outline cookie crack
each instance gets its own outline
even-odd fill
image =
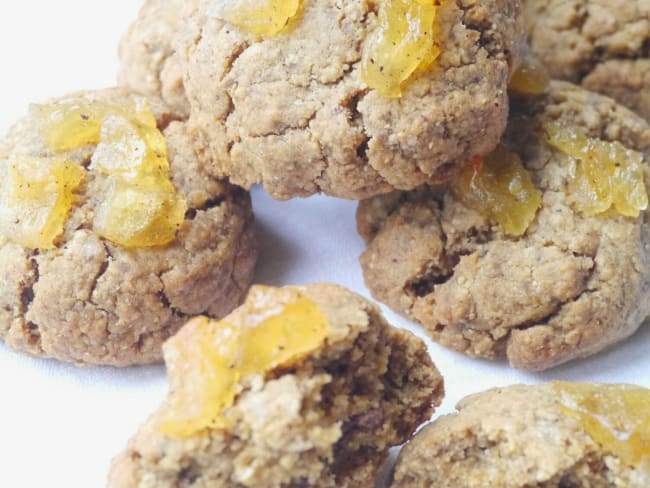
[[[27,315],[32,304],[35,298],[34,286],[38,281],[40,276],[38,260],[39,251],[35,249],[29,259],[32,267],[33,278],[30,283],[24,283],[20,294],[19,317],[24,318],[21,322],[21,327],[23,332],[27,339],[27,342],[30,347],[35,348],[42,352],[41,341],[40,326],[37,324],[27,319]]]
[[[237,44],[231,52],[229,57],[226,60],[223,71],[219,79],[219,82],[223,82],[228,75],[230,74],[239,58],[250,48],[251,44],[247,42],[242,42],[239,44]]]
[[[108,244],[102,241],[103,246],[106,254],[106,257],[100,266],[99,270],[94,277],[86,300],[96,306],[98,305],[93,302],[93,296],[96,289],[101,278],[107,271],[109,267],[111,259],[113,259]]]

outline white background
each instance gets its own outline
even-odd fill
[[[13,488],[54,486],[87,488],[103,486],[111,457],[121,450],[138,425],[161,401],[166,389],[164,367],[158,366],[119,370],[110,368],[81,368],[52,361],[23,357],[0,345],[0,486]],[[113,84],[117,67],[117,40],[137,13],[139,2],[135,0],[23,0],[19,2],[4,0],[0,7],[0,132],[4,133],[11,123],[26,112],[29,103],[81,89],[100,88]],[[322,197],[280,203],[270,200],[259,188],[253,192],[261,249],[256,281],[276,285],[329,281],[338,282],[368,297],[357,260],[364,247],[355,230],[354,214],[357,203]],[[650,327],[646,326],[631,339],[600,355],[537,375],[515,372],[505,364],[470,360],[432,344],[429,349],[446,380],[447,396],[439,412],[452,412],[454,403],[467,394],[495,386],[517,382],[534,383],[553,379],[633,382],[650,388]],[[415,327],[386,310],[387,318],[394,323],[418,331]]]

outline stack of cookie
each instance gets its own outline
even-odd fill
[[[356,225],[368,247],[360,259],[367,287],[375,298],[419,325],[437,343],[472,357],[508,360],[514,368],[538,372],[600,351],[633,334],[650,314],[650,220],[647,208],[650,183],[650,5],[647,0],[381,0],[147,0],[120,44],[119,88],[68,95],[31,108],[0,143],[0,264],[6,270],[0,284],[0,338],[17,351],[83,364],[126,366],[166,361],[170,384],[169,396],[114,461],[109,478],[110,487],[372,487],[390,448],[406,442],[390,481],[394,487],[457,486],[480,487],[650,486],[650,391],[639,387],[556,383],[491,390],[462,401],[457,414],[439,418],[412,439],[416,429],[430,418],[444,395],[442,378],[420,338],[389,325],[374,305],[337,285],[250,288],[257,254],[249,189],[259,183],[276,200],[323,194],[359,201]]]

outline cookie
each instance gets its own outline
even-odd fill
[[[473,357],[493,358],[506,357],[514,367],[527,370],[542,370],[576,358],[589,356],[631,335],[650,314],[650,220],[647,210],[649,177],[650,127],[643,119],[608,98],[564,82],[553,82],[543,97],[517,99],[501,149],[487,159],[475,159],[451,188],[424,187],[412,192],[398,192],[360,202],[357,214],[358,229],[368,245],[361,259],[366,284],[374,297],[411,319],[423,324],[428,335],[440,344]],[[600,187],[593,187],[590,179],[599,178]],[[494,186],[495,174],[503,179]],[[625,183],[616,174],[629,178]]]
[[[371,487],[389,448],[407,440],[419,424],[428,419],[443,396],[443,382],[422,341],[409,332],[391,327],[373,304],[337,285],[316,284],[299,287],[271,288],[254,285],[243,305],[219,323],[201,318],[193,319],[163,346],[171,385],[167,399],[158,411],[151,416],[130,441],[126,450],[113,460],[108,487],[170,487],[174,486],[249,487]]]
[[[178,119],[186,119],[189,114],[189,106],[183,85],[181,64],[178,59],[172,41],[184,7],[190,8],[197,1],[177,0],[145,0],[137,18],[120,40],[119,48],[120,66],[118,76],[118,83],[144,95],[160,97],[165,101]]]
[[[555,382],[536,386],[519,385],[496,389],[467,397],[458,404],[456,413],[439,418],[419,432],[401,452],[397,461],[392,486],[401,488],[448,487],[482,488],[488,486],[507,488],[614,487],[641,488],[650,486],[650,418],[647,406],[650,402],[650,390],[626,385],[605,385]]]
[[[77,363],[123,366],[161,361],[161,343],[179,329],[189,316],[202,313],[222,318],[241,302],[252,279],[256,253],[250,197],[246,192],[206,174],[191,148],[185,124],[172,121],[172,112],[161,101],[145,100],[122,89],[109,90],[79,93],[30,108],[30,114],[16,124],[0,144],[0,265],[3,271],[0,281],[0,339],[18,351]]]
[[[650,120],[650,3],[646,0],[526,0],[526,6],[532,50],[548,68],[553,77],[582,84],[585,88],[608,95]]]
[[[319,192],[351,199],[368,197],[395,189],[411,189],[421,184],[447,181],[461,163],[476,154],[485,154],[494,148],[506,124],[508,105],[506,92],[509,75],[516,65],[524,32],[522,7],[519,0],[439,2],[426,6],[396,2],[375,3],[356,0],[341,3],[331,0],[285,3],[283,8],[295,3],[296,9],[280,18],[280,32],[274,35],[253,34],[268,28],[261,18],[269,12],[238,12],[231,2],[203,1],[179,30],[177,50],[185,71],[184,85],[192,108],[190,122],[195,132],[199,152],[217,163],[219,174],[246,188],[260,182],[276,200],[307,196]],[[422,39],[399,38],[397,31],[407,34],[406,14],[414,21],[413,38],[422,35]],[[377,61],[398,41],[401,47],[387,63]],[[386,31],[398,39],[376,37]],[[413,59],[423,64],[402,66]],[[402,93],[383,95],[381,89]],[[407,79],[400,84],[395,82],[397,75]]]

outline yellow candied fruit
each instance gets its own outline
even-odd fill
[[[96,145],[89,169],[107,176],[105,186],[105,194],[96,210],[93,228],[101,236],[124,247],[147,247],[164,245],[174,240],[184,220],[186,203],[176,192],[171,182],[166,143],[163,135],[157,127],[156,119],[144,103],[136,103],[131,108],[98,101],[89,101],[85,103],[62,103],[50,105],[34,105],[32,111],[40,125],[42,134],[49,148],[56,153],[69,151],[89,145]]]
[[[92,158],[90,169],[109,176],[106,185],[106,194],[96,212],[93,229],[103,237],[126,247],[149,247],[167,244],[173,240],[183,222],[187,207],[185,201],[178,196],[170,180],[166,143],[162,134],[156,127],[144,124],[137,120],[130,121],[118,116],[106,116],[101,132],[100,142]]]
[[[554,382],[553,386],[564,414],[577,420],[586,433],[606,450],[617,456],[625,463],[631,466],[638,466],[642,460],[650,460],[650,390],[630,385],[601,385],[561,382]]]
[[[222,413],[234,404],[236,398],[242,389],[242,381],[246,376],[265,373],[281,366],[288,366],[321,346],[329,333],[329,323],[315,302],[291,289],[279,289],[261,286],[253,286],[245,302],[236,313],[229,315],[230,321],[215,321],[202,317],[191,320],[172,338],[163,347],[170,385],[170,393],[157,428],[162,434],[172,438],[183,439],[207,429],[222,429],[228,425]]]
[[[546,69],[537,58],[531,55],[526,55],[523,60],[522,63],[510,80],[509,90],[526,95],[540,95],[544,93],[550,83],[550,75]]]
[[[459,200],[467,206],[477,210],[499,224],[505,233],[515,236],[523,235],[536,216],[537,211],[541,205],[541,194],[532,181],[531,177],[518,155],[501,145],[495,151],[484,158],[476,157],[461,173],[453,183],[452,189]]]
[[[384,0],[380,6],[377,29],[368,37],[363,51],[361,63],[362,77],[369,87],[375,89],[387,98],[398,98],[402,96],[402,86],[414,73],[427,69],[440,55],[438,28],[435,21],[443,0]]]
[[[54,241],[63,231],[64,225],[73,203],[73,193],[82,182],[84,175],[83,169],[71,162],[63,160],[37,159],[26,158],[8,162],[5,168],[6,174],[2,175],[2,188],[0,200],[0,232],[5,239],[10,240],[28,248],[37,249],[50,249],[54,247]]]
[[[223,2],[215,3],[212,14],[232,24],[243,31],[262,37],[271,37],[280,33],[287,25],[290,19],[298,14],[301,4],[301,0],[227,0]]]
[[[601,214],[613,208],[623,216],[638,217],[641,211],[646,210],[648,206],[648,195],[644,179],[643,163],[644,155],[627,148],[619,142],[610,142],[589,138],[581,130],[556,124],[549,124],[545,129],[547,142],[552,146],[568,156],[570,173],[569,190],[571,198],[578,210],[590,216]]]
[[[55,153],[70,151],[88,145],[99,143],[101,128],[105,117],[110,114],[117,115],[127,119],[136,120],[143,124],[156,127],[156,122],[154,116],[147,108],[145,104],[137,104],[131,108],[127,108],[99,101],[94,101],[81,104],[77,102],[64,102],[46,105],[32,104],[31,112],[39,125],[41,133],[48,148]]]

